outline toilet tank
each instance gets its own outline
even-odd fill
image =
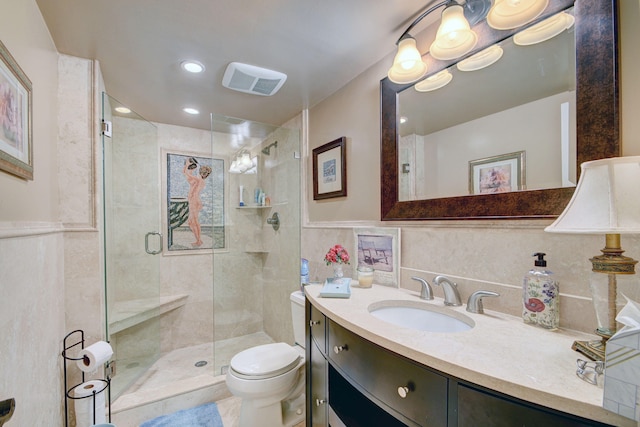
[[[292,320],[295,343],[304,348],[305,344],[305,295],[300,291],[296,291],[290,294]]]

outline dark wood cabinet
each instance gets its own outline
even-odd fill
[[[307,302],[307,408],[306,427],[325,427],[331,424],[330,419],[334,418],[333,427],[344,425],[351,427],[397,427],[401,426],[422,427],[476,427],[480,426],[503,427],[605,427],[605,424],[553,410],[481,387],[440,372],[385,349],[332,321]]]

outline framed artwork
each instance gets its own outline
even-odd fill
[[[316,148],[312,150],[313,156],[313,196],[314,200],[319,200],[343,196],[347,195],[346,143],[346,137],[342,137]]]
[[[358,227],[354,229],[354,235],[355,249],[353,254],[356,254],[356,264],[354,268],[362,265],[371,266],[374,270],[374,283],[389,286],[399,286],[400,248],[400,228],[360,228]]]
[[[197,251],[209,252],[213,249],[225,249],[227,240],[224,222],[225,218],[225,175],[224,160],[194,153],[162,151],[163,164],[163,222],[165,229],[165,254],[178,253],[193,253]]]
[[[27,180],[33,180],[32,143],[32,83],[0,40],[0,170],[4,171]]]
[[[525,150],[476,160],[469,161],[469,194],[482,194],[508,192],[522,190],[526,189],[525,156]]]

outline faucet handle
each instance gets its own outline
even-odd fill
[[[482,297],[496,297],[500,296],[497,292],[479,290],[471,294],[468,299],[466,310],[468,312],[481,314],[484,313],[482,301]]]
[[[422,286],[421,291],[420,298],[422,299],[429,300],[434,300],[432,288],[426,280],[416,276],[414,276],[410,278],[419,282],[420,282]]]

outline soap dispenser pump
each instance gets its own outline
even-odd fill
[[[546,269],[547,262],[544,258],[546,254],[541,252],[537,252],[532,255],[537,258],[534,263],[534,267],[524,276],[523,285],[523,319],[525,323],[534,324],[547,329],[553,330],[559,328],[559,284],[553,277],[553,273]]]

